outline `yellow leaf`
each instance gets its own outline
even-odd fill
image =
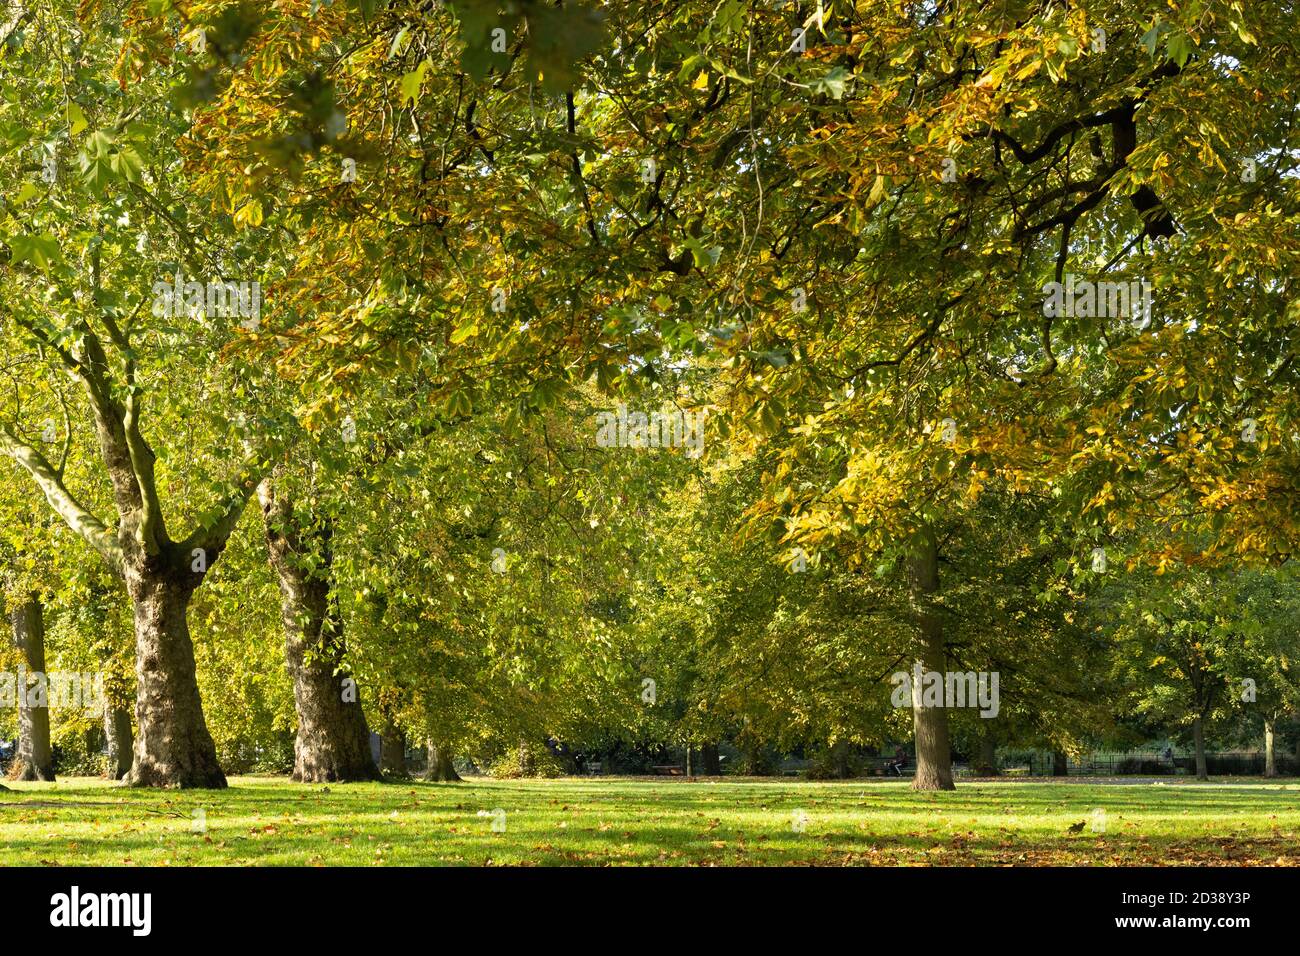
[[[886,191],[886,181],[884,175],[877,175],[868,198],[868,204],[873,206],[882,200]]]
[[[263,211],[261,202],[257,199],[251,199],[234,213],[234,221],[237,226],[249,226],[253,227],[260,226],[263,221]]]
[[[76,136],[87,127],[88,123],[83,111],[75,102],[69,101],[67,105],[67,115],[70,131],[70,136]]]

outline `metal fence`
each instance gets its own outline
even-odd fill
[[[1157,752],[1136,752],[1132,753],[1100,753],[1067,759],[1067,776],[1112,776],[1135,775],[1143,776],[1196,775],[1195,755],[1187,753],[1176,753],[1170,756]],[[1265,754],[1258,752],[1226,752],[1206,754],[1207,772],[1212,775],[1263,776],[1265,769]],[[1055,764],[1051,753],[1025,755],[1002,763],[1004,773],[1020,772],[1030,776],[1055,776]],[[1300,761],[1292,754],[1275,754],[1275,768],[1278,774],[1287,776],[1300,775]]]

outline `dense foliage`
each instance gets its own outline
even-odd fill
[[[373,776],[367,729],[382,736],[384,772],[403,774],[408,749],[510,773],[640,770],[683,759],[760,771],[794,753],[833,773],[915,741],[918,787],[951,787],[953,756],[990,771],[998,748],[1063,753],[1167,741],[1228,747],[1259,739],[1299,746],[1296,608],[1300,157],[1294,3],[989,0],[550,2],[8,0],[0,9],[0,366],[5,372],[0,448],[15,466],[1,494],[0,575],[14,624],[44,616],[46,669],[102,674],[100,711],[51,712],[64,770],[92,761],[112,724],[134,736],[133,784],[221,787],[225,770],[257,768],[328,780]],[[930,671],[995,679],[993,702],[936,705],[895,678]],[[17,733],[18,707],[0,711],[0,736]]]

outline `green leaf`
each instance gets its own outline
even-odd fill
[[[792,354],[785,350],[773,350],[759,353],[757,355],[758,360],[777,368],[783,367],[789,364],[792,359]]]
[[[429,67],[430,62],[427,58],[419,64],[416,70],[406,73],[400,81],[400,104],[414,106],[419,97],[424,77]]]
[[[129,182],[136,183],[140,182],[143,165],[143,161],[137,152],[132,147],[124,146],[110,158],[110,165],[114,173]]]
[[[472,401],[468,393],[464,390],[457,390],[448,397],[446,404],[446,411],[451,416],[470,416],[473,411]]]
[[[1190,37],[1184,33],[1178,33],[1171,36],[1167,42],[1166,47],[1169,59],[1177,63],[1180,68],[1185,65],[1193,50],[1193,45]]]
[[[70,136],[76,137],[81,131],[87,128],[88,123],[83,111],[77,103],[69,101],[67,105],[67,115],[69,126]]]
[[[15,262],[27,261],[43,271],[47,271],[50,264],[60,260],[61,254],[57,239],[50,232],[37,235],[26,235],[14,237],[8,241]]]
[[[776,434],[780,429],[780,421],[771,403],[765,402],[760,404],[757,410],[756,431],[763,436],[769,437]]]
[[[470,338],[478,335],[480,331],[476,322],[471,321],[455,329],[450,336],[450,342],[457,345],[461,344]]]
[[[86,139],[85,150],[88,155],[96,156],[108,153],[114,145],[114,136],[102,130],[98,130],[91,133]]]
[[[1140,42],[1147,50],[1148,54],[1154,58],[1160,38],[1169,28],[1167,24],[1162,23],[1157,20],[1155,24],[1141,37]]]
[[[715,11],[712,24],[719,36],[725,35],[742,30],[744,26],[746,7],[740,0],[725,0]]]
[[[96,195],[102,194],[110,183],[121,175],[115,168],[113,152],[114,138],[106,132],[100,130],[92,133],[87,137],[83,151],[78,155],[83,180]]]
[[[409,26],[404,26],[396,35],[391,45],[387,58],[390,60],[405,49],[404,42],[407,38],[409,34]]]
[[[690,250],[696,267],[702,269],[716,265],[720,258],[723,250],[720,246],[706,246],[699,238],[691,237],[685,241],[685,246]]]
[[[698,71],[708,65],[708,58],[702,55],[696,54],[687,58],[683,63],[677,75],[676,79],[678,83],[689,83]]]
[[[812,81],[809,88],[814,93],[830,96],[834,100],[840,100],[844,94],[846,85],[851,76],[845,67],[837,65],[821,77]]]

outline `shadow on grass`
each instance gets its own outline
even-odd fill
[[[145,791],[115,787],[105,780],[26,785],[0,796],[0,834],[9,864],[168,865],[461,865],[480,864],[913,865],[1075,865],[1300,863],[1300,794],[1291,780],[1226,786],[1123,786],[1002,782],[969,783],[947,793],[915,793],[903,782],[848,781],[831,783],[598,779],[499,781],[472,779],[453,784],[408,781],[320,786],[296,784],[273,778],[235,778],[229,790]],[[1069,832],[1069,826],[1096,825],[1095,810],[1104,810],[1105,832]],[[492,833],[490,813],[503,808],[508,830]],[[204,810],[202,833],[193,815]]]

